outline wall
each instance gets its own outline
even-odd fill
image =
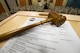
[[[28,6],[28,0],[25,0],[25,4],[26,2],[25,6]],[[20,1],[21,0],[17,0],[19,6],[21,6]]]
[[[9,0],[11,1],[8,0],[8,3],[10,3],[9,7],[10,6],[11,9],[12,7],[13,6],[17,6],[15,2],[13,1],[15,0]],[[53,3],[50,3],[50,8],[53,8],[55,6],[56,0],[53,0]],[[37,4],[38,0],[32,0],[32,4],[35,6],[37,6],[38,2]],[[67,0],[63,0],[62,6],[66,6]],[[22,6],[20,4],[20,0],[17,0],[19,6]],[[28,0],[24,0],[26,1],[26,4],[23,5],[28,5]],[[41,1],[44,6],[44,0],[41,0]],[[46,0],[49,2],[51,0]],[[12,1],[13,3],[14,4],[11,3]]]
[[[3,7],[7,13],[8,12],[8,14],[10,14],[8,9],[5,3],[4,0],[0,0],[1,3],[2,3]],[[53,0],[53,3],[50,3],[50,8],[53,8],[55,6],[56,0]],[[17,6],[16,3],[12,2],[13,0],[11,0],[9,1],[11,7],[13,7],[13,6]],[[32,3],[34,6],[37,6],[37,0],[32,0]],[[62,6],[66,6],[68,0],[64,0]],[[19,6],[20,6],[20,3],[19,0],[17,0]],[[26,0],[26,4],[25,5],[28,5],[28,0]],[[41,0],[42,4],[44,4],[44,0]],[[11,4],[11,2],[14,3],[14,5]],[[49,0],[48,0],[49,3]],[[12,1],[10,2],[10,1]],[[78,4],[77,5],[78,5]]]
[[[35,6],[39,5],[38,4],[37,2],[39,1],[35,0],[32,0],[32,4]]]
[[[54,7],[55,6],[56,0],[53,0],[53,3],[50,3],[50,8]],[[66,6],[68,0],[63,0],[62,6]],[[32,0],[32,4],[36,6],[37,6],[37,0]],[[44,0],[41,0],[41,1],[44,6]],[[51,0],[46,0],[49,2]]]
[[[5,0],[0,0],[1,3],[3,7],[8,14],[10,14],[10,13],[4,1]]]
[[[72,7],[76,8],[74,7],[79,8],[80,8],[80,0],[68,0],[67,6]]]
[[[0,1],[0,14],[4,12],[5,12],[5,11]]]
[[[26,0],[19,0],[20,4],[20,6],[25,6],[26,4]]]
[[[16,1],[14,0],[6,0],[8,4],[10,9],[17,7]]]
[[[66,6],[68,1],[69,0],[64,0],[63,3],[63,5],[61,6]]]
[[[53,0],[53,3],[50,3],[50,8],[53,8],[55,6],[56,0]],[[49,1],[50,0],[48,0],[48,1]]]
[[[54,7],[55,6],[56,0],[53,0],[53,3],[50,3],[50,8]],[[66,6],[68,0],[63,0],[62,6]],[[32,0],[33,5],[37,6],[35,5],[37,5],[37,0]],[[44,4],[44,0],[41,0],[42,4]],[[49,2],[51,0],[46,0]]]

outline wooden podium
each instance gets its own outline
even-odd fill
[[[6,32],[8,32],[15,29],[19,29],[17,28],[20,27],[25,21],[28,17],[36,17],[47,18],[47,16],[42,16],[38,14],[48,14],[48,12],[39,12],[25,11],[20,11],[12,15],[6,19],[4,21],[0,22],[0,34],[2,34]],[[62,15],[66,16],[68,21],[70,21],[71,24],[78,36],[79,38],[80,36],[80,16],[76,15],[72,15],[64,14]],[[0,42],[0,48],[4,45],[7,40],[6,41]]]

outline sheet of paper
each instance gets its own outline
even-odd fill
[[[35,27],[29,30],[22,33],[18,34],[19,36],[12,38],[7,42],[3,48],[2,47],[0,53],[80,53],[80,42],[78,37],[77,36],[77,35],[73,29],[68,21],[66,21],[62,26],[58,27],[57,27],[54,25],[50,25],[50,23],[46,23],[42,25]],[[25,22],[24,23],[21,27],[25,26],[27,24],[25,23],[30,24],[28,22],[30,21],[27,22]]]
[[[30,17],[22,24],[23,25],[18,28],[20,28],[26,26],[39,22],[43,20],[45,20],[45,18],[36,18]]]

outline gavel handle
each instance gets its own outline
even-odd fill
[[[30,25],[17,29],[4,33],[0,35],[0,41],[2,41],[10,38],[16,35],[29,29],[37,26],[51,21],[53,19],[50,18],[48,19],[47,19],[43,21],[37,22],[39,23],[35,23],[31,25]]]

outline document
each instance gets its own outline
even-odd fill
[[[20,36],[14,37],[12,38],[8,40],[8,41],[1,49],[0,53],[80,53],[80,41],[78,37],[77,36],[77,35],[68,21],[67,20],[64,24],[59,27],[54,26],[56,25],[51,25],[50,22],[48,23],[43,24],[35,27],[31,29],[25,31],[25,32],[18,34]],[[45,19],[43,18],[39,18],[37,19],[36,17],[34,21],[30,21],[31,18],[32,20],[31,16],[28,20],[25,20],[27,21],[23,23],[21,27],[18,27],[21,28],[22,27],[33,23],[36,22],[43,20]]]

